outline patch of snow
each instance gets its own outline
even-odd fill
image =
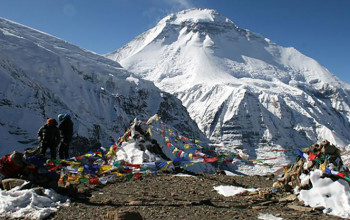
[[[313,207],[324,207],[323,212],[332,215],[338,216],[344,218],[350,218],[350,189],[349,184],[345,181],[340,179],[336,181],[334,181],[329,178],[321,178],[322,174],[321,170],[310,171],[310,179],[312,186],[312,188],[308,190],[301,190],[299,196],[298,195],[299,200],[304,201],[305,205]]]
[[[301,185],[301,186],[305,186],[309,184],[310,182],[310,175],[307,175],[303,173],[300,175]]]
[[[218,193],[226,197],[233,196],[238,194],[242,192],[247,190],[252,192],[257,190],[259,189],[248,188],[248,189],[240,187],[234,186],[228,186],[220,185],[213,188],[218,192]]]
[[[123,142],[121,147],[118,150],[118,152],[116,160],[119,161],[125,161],[132,164],[141,164],[146,161],[159,161],[159,158],[158,158],[147,150],[143,151],[138,147],[138,143],[137,142],[131,143]]]
[[[185,177],[195,177],[196,179],[196,176],[191,175],[187,174],[179,173],[172,176]]]
[[[0,29],[4,35],[10,36],[18,38],[24,39],[24,38],[14,34],[10,32],[8,31],[10,30],[5,29],[1,29],[0,27]]]
[[[225,174],[228,176],[238,176],[238,174],[236,174],[230,171],[224,170]]]
[[[44,195],[39,195],[32,189],[19,190],[19,187],[17,187],[8,191],[2,190],[0,188],[0,216],[5,217],[19,218],[24,217],[31,219],[45,219],[50,215],[58,210],[60,206],[67,206],[70,204],[70,200],[63,196],[58,194],[52,190],[48,189],[44,189]]]
[[[212,22],[214,21],[214,17],[212,13],[214,11],[207,9],[203,9],[205,10],[188,10],[181,12],[183,13],[178,13],[176,19],[173,23],[176,24],[180,24],[187,21],[196,23],[199,22]]]
[[[132,76],[130,76],[126,78],[126,81],[136,83],[134,84],[139,85],[139,79]]]
[[[258,219],[265,220],[281,220],[284,218],[278,217],[273,216],[275,215],[269,214],[259,213],[258,218]]]

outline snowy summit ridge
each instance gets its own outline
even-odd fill
[[[232,24],[237,28],[232,21],[219,14],[219,13],[214,10],[208,9],[188,9],[190,10],[185,10],[178,13],[174,13],[164,18],[160,21],[158,25],[162,23],[168,23],[170,24],[183,26],[187,23],[191,25],[193,24],[208,23],[215,24],[214,28],[218,28],[221,26],[219,25],[226,26],[231,26]]]
[[[188,61],[197,66],[204,63],[194,63],[194,61],[210,61],[212,58],[223,59],[221,63],[213,63],[215,60],[210,63],[224,65],[221,69],[230,75],[225,74],[224,78],[234,77],[239,79],[244,78],[248,78],[261,79],[271,81],[277,79],[285,83],[303,82],[315,84],[324,82],[332,85],[349,87],[349,85],[343,83],[327,70],[321,66],[314,60],[302,54],[293,48],[285,48],[278,46],[267,38],[244,29],[239,28],[230,20],[226,18],[214,10],[206,9],[190,9],[165,17],[153,28],[137,37],[137,38],[122,48],[111,54],[106,56],[112,59],[118,60],[126,67],[133,65],[135,61],[131,63],[127,62],[134,56],[140,57],[140,53],[150,52],[157,53],[156,46],[164,46],[161,50],[172,49],[171,53],[166,54],[163,51],[163,55],[179,55],[179,52],[188,53],[188,57],[182,58],[195,58],[189,55],[201,56],[194,60],[192,59]],[[196,70],[191,69],[191,73],[203,75],[218,75],[216,70],[201,71],[205,68]],[[254,71],[247,68],[252,66],[258,68]],[[187,51],[190,50],[198,49],[192,52]],[[232,79],[225,79],[230,82]],[[218,65],[212,68],[218,68]]]
[[[213,10],[207,9],[190,9],[165,17],[153,28],[145,32],[123,47],[105,57],[117,61],[125,68],[143,78],[154,82],[160,89],[176,95],[180,99],[200,128],[214,143],[222,143],[229,149],[239,147],[248,149],[251,156],[259,158],[272,147],[291,148],[306,146],[322,140],[326,139],[340,147],[344,147],[350,143],[350,86],[341,81],[315,60],[304,55],[292,47],[283,47],[276,44],[260,35],[244,29],[238,28],[232,21]]]

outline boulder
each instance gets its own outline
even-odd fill
[[[6,179],[2,180],[2,185],[5,190],[10,190],[18,186],[22,186],[26,181],[21,179],[11,178]]]
[[[141,220],[143,219],[140,213],[135,211],[121,211],[123,212],[118,212],[114,219],[115,220]]]
[[[123,211],[119,210],[121,211],[109,211],[107,214],[107,219],[122,220],[142,220],[143,218],[139,212],[135,211]]]
[[[309,212],[313,211],[313,208],[309,207],[301,206],[291,204],[287,206],[290,210],[291,209],[298,211],[305,212]]]
[[[294,194],[292,194],[288,196],[283,198],[279,199],[279,202],[282,203],[292,202],[296,200],[297,200],[297,196]]]

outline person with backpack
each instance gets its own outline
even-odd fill
[[[22,171],[26,164],[23,158],[23,154],[19,152],[14,151],[10,154],[4,155],[0,160],[0,183],[2,179],[9,178],[16,178],[21,171]]]
[[[57,127],[57,122],[54,118],[51,118],[47,119],[46,124],[39,129],[38,134],[38,138],[41,144],[41,154],[45,156],[47,149],[50,148],[51,159],[56,159],[57,149],[60,139],[60,133],[58,128]]]
[[[71,140],[72,142],[73,130],[73,125],[74,125],[69,114],[59,114],[58,117],[58,119],[60,123],[59,127],[60,133],[60,138],[59,155],[60,159],[64,159],[69,158],[69,147]]]

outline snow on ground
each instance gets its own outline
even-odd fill
[[[125,161],[129,163],[136,164],[141,164],[146,161],[148,162],[152,161],[152,162],[160,160],[156,156],[147,150],[144,150],[144,151],[139,148],[138,143],[130,143],[124,142],[118,151],[117,157],[116,161]]]
[[[329,178],[321,178],[323,173],[321,170],[314,170],[316,171],[311,171],[309,175],[304,174],[300,176],[303,185],[309,184],[311,181],[312,188],[308,190],[301,190],[299,193],[298,199],[304,202],[305,206],[308,206],[316,208],[319,207],[324,207],[323,212],[330,215],[333,215],[344,218],[350,218],[350,188],[349,184],[345,181],[341,179],[334,181]],[[222,185],[214,187],[214,188],[218,193],[222,195],[227,197],[236,195],[244,191],[254,191],[259,189],[246,189],[241,187],[233,186],[225,186]],[[264,214],[260,213],[258,219],[282,219],[273,216],[269,214]]]
[[[280,217],[276,217],[271,214],[267,214],[259,213],[258,219],[265,220],[281,220],[284,219]]]
[[[191,175],[187,174],[179,173],[172,176],[185,177],[195,177],[196,179],[196,176]]]
[[[304,201],[305,205],[308,205],[312,207],[324,207],[323,212],[328,214],[346,218],[350,218],[350,189],[349,184],[345,181],[340,179],[336,181],[332,181],[331,179],[327,178],[321,178],[322,174],[322,170],[316,170],[310,172],[310,180],[313,187],[309,190],[301,190],[299,196],[298,195],[299,200]]]
[[[70,201],[65,197],[58,194],[52,190],[48,189],[43,190],[44,195],[39,195],[32,189],[19,190],[19,186],[15,188],[8,191],[0,190],[0,217],[6,217],[19,218],[24,217],[32,219],[44,219],[48,217],[52,213],[57,211],[60,206],[65,206],[69,205]]]
[[[233,196],[247,190],[248,191],[255,191],[259,189],[249,188],[248,189],[244,188],[235,186],[228,186],[220,185],[213,188],[218,192],[218,193],[226,197]]]
[[[225,174],[225,175],[230,176],[236,176],[239,174],[236,174],[230,171],[224,170]]]

